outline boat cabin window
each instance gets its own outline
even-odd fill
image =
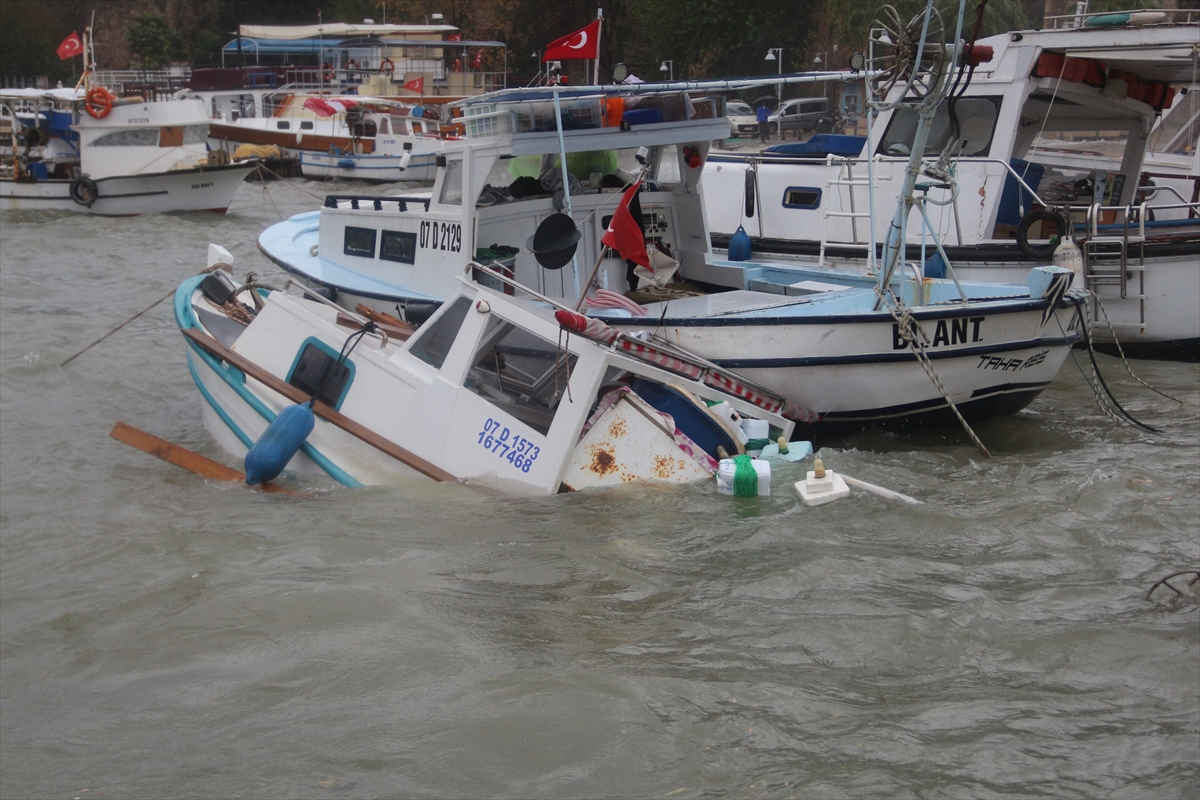
[[[121,130],[110,132],[99,137],[93,142],[93,146],[157,146],[159,142],[159,128],[142,128]]]
[[[471,305],[470,299],[460,296],[436,318],[423,325],[414,336],[409,351],[414,356],[440,370],[451,348]]]
[[[300,121],[300,130],[314,130],[314,121]]]
[[[543,434],[548,433],[561,397],[566,393],[568,380],[578,356],[564,352],[555,342],[541,338],[492,313],[474,354],[465,384],[466,388]]]
[[[954,101],[954,115],[957,120],[957,132],[952,123],[948,100],[942,102],[937,111],[926,144],[924,157],[938,156],[953,136],[960,142],[953,154],[960,156],[987,156],[990,147],[1001,98],[997,97],[963,97]],[[883,155],[905,157],[910,155],[918,123],[918,113],[912,110],[900,108],[894,112],[876,152]]]
[[[375,258],[376,230],[357,227],[346,226],[344,236],[344,254],[369,258]]]
[[[417,238],[417,234],[412,232],[395,231],[383,230],[381,236],[379,259],[409,264],[414,264]]]
[[[392,134],[390,119],[385,117],[380,120],[378,124],[378,134]]]
[[[329,406],[335,410],[339,408],[354,375],[354,365],[350,358],[338,366],[339,353],[315,338],[309,336],[302,345],[287,378],[288,383]]]
[[[190,125],[186,126],[183,138],[183,145],[194,144],[204,144],[208,138],[209,132],[209,125],[204,124],[200,125]]]
[[[814,209],[819,207],[822,194],[821,188],[815,187],[802,187],[793,186],[785,188],[783,206],[787,208]]]
[[[439,202],[445,204],[461,205],[463,189],[463,167],[462,158],[449,160],[444,170],[443,179]]]
[[[1169,112],[1164,113],[1160,123],[1152,133],[1149,140],[1149,149],[1153,152],[1186,155],[1190,155],[1194,153],[1200,140],[1200,86],[1194,85],[1188,89],[1187,94],[1181,96]]]
[[[277,129],[282,130],[289,130],[291,126],[289,121],[282,120],[276,122]]]
[[[660,148],[657,165],[654,172],[654,179],[661,184],[679,184],[681,179],[678,150],[677,145],[671,144]]]

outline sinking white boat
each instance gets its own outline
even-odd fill
[[[411,337],[401,328],[367,326],[367,317],[345,311],[322,299],[237,285],[219,268],[185,281],[175,295],[175,317],[188,342],[187,363],[203,400],[204,422],[217,441],[234,456],[244,456],[284,408],[316,396],[317,424],[287,467],[297,474],[324,474],[345,485],[394,483],[416,475],[450,481],[467,481],[518,494],[542,494],[639,482],[683,483],[712,478],[720,457],[744,451],[734,430],[708,405],[725,403],[745,416],[766,422],[772,436],[790,436],[794,423],[782,414],[804,415],[775,394],[679,349],[619,334],[546,300],[539,305],[460,279],[440,310]]]
[[[1200,360],[1200,207],[1195,94],[1176,91],[1194,80],[1200,65],[1200,12],[1180,8],[1114,23],[1115,15],[1091,14],[1040,30],[1016,31],[979,40],[975,45],[994,54],[961,79],[953,101],[944,101],[923,155],[927,167],[915,196],[922,213],[912,214],[905,231],[906,257],[928,276],[943,276],[943,253],[962,279],[1019,284],[1030,268],[1051,260],[1063,212],[1068,212],[1084,260],[1078,287],[1092,291],[1104,304],[1091,306],[1098,339],[1112,343],[1106,319],[1130,355]],[[740,227],[749,234],[755,259],[854,271],[870,269],[869,248],[885,240],[889,219],[870,210],[895,204],[910,158],[917,117],[910,107],[881,110],[871,145],[863,136],[816,136],[810,142],[774,146],[761,154],[712,153],[704,166],[703,192],[714,244],[723,250]],[[1163,110],[1170,112],[1155,134],[1150,131]],[[903,95],[904,82],[894,85],[889,100]],[[947,148],[952,158],[939,164]]]

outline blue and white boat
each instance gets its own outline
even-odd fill
[[[321,210],[299,215],[265,230],[258,243],[265,255],[348,308],[362,302],[395,315],[421,318],[453,292],[459,275],[474,263],[490,263],[542,294],[576,304],[596,302],[590,313],[619,330],[679,345],[747,376],[819,416],[817,424],[909,426],[947,421],[956,407],[968,420],[1020,410],[1051,382],[1080,333],[1077,309],[1086,294],[1069,288],[1073,272],[1047,263],[1028,270],[1022,282],[1006,285],[924,276],[917,264],[904,263],[896,240],[873,275],[713,257],[700,181],[710,142],[728,132],[719,93],[763,83],[763,79],[721,82],[509,91],[464,101],[465,140],[446,144],[430,197],[330,195]],[[627,185],[643,177],[634,216],[655,262],[669,261],[686,283],[667,282],[659,270],[640,279],[628,263],[600,244]],[[553,242],[537,239],[562,218],[574,223]],[[797,83],[839,76],[782,76],[782,82]],[[933,79],[940,92],[953,70],[948,66]]]

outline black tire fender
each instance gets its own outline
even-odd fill
[[[85,176],[79,176],[74,179],[70,185],[69,192],[72,199],[76,203],[90,208],[99,196],[97,184],[91,179]]]
[[[1056,226],[1060,241],[1071,238],[1071,225],[1069,216],[1062,210],[1054,208],[1037,207],[1030,211],[1020,220],[1016,232],[1016,242],[1021,252],[1030,259],[1038,261],[1050,261],[1058,244],[1052,243],[1041,245],[1031,244],[1029,240],[1029,230],[1034,223],[1041,221],[1050,221]]]

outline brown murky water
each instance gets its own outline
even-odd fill
[[[107,438],[118,418],[229,463],[207,436],[168,303],[163,303],[63,370],[60,361],[198,271],[210,240],[230,247],[244,270],[280,277],[253,245],[259,230],[283,215],[315,207],[326,186],[298,181],[240,190],[230,215],[153,215],[124,219],[8,213],[0,225],[0,795],[7,797],[965,797],[1194,798],[1200,790],[1200,607],[1143,600],[1150,583],[1170,571],[1200,567],[1200,366],[1139,362],[1140,375],[1183,400],[1182,407],[1140,388],[1108,357],[1100,362],[1118,398],[1162,435],[1116,426],[1101,414],[1074,365],[1023,414],[978,426],[996,458],[984,462],[959,433],[860,437],[823,449],[830,466],[925,500],[916,508],[861,494],[822,508],[804,508],[789,489],[806,465],[776,471],[772,498],[732,500],[708,485],[669,490],[639,488],[520,501],[422,481],[391,490],[324,487],[308,498],[271,497],[201,480]]]

